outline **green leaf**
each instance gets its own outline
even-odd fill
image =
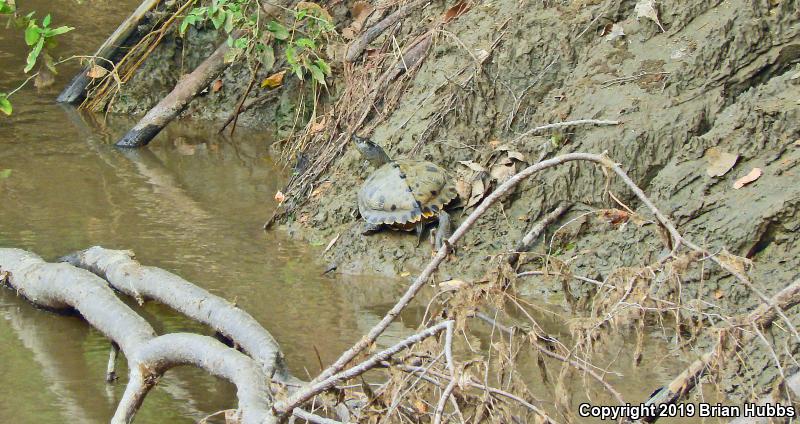
[[[0,112],[2,112],[7,115],[11,115],[13,110],[12,105],[8,99],[6,94],[4,93],[0,93]]]
[[[43,18],[42,25],[44,27],[48,27],[51,21],[51,15],[49,14]]]
[[[0,14],[10,14],[14,13],[16,9],[14,4],[6,1],[7,0],[0,0]]]
[[[45,35],[48,37],[57,36],[73,30],[74,28],[75,27],[62,26],[54,29],[47,29]]]
[[[28,46],[33,46],[38,42],[41,37],[41,31],[39,27],[32,21],[31,21],[25,31],[25,41]]]
[[[266,70],[271,70],[275,63],[275,57],[274,50],[272,45],[266,45],[261,59],[262,64]]]
[[[223,11],[219,11],[221,12],[212,16],[211,20],[213,25],[214,25],[215,29],[220,29],[223,25],[225,21],[226,17],[226,15]]]
[[[289,32],[287,28],[278,22],[273,20],[269,22],[267,26],[267,30],[273,33],[276,39],[281,40],[285,40],[289,38]]]
[[[311,65],[307,65],[307,69],[309,70],[311,74],[313,79],[317,81],[319,83],[326,86],[325,77],[324,73],[323,72],[318,66],[314,64],[309,64]]]
[[[226,33],[231,33],[233,30],[233,16],[232,14],[228,14],[225,21],[224,28],[224,29]]]
[[[0,171],[0,180],[5,179],[10,177],[12,173],[12,169],[3,169],[1,170]]]
[[[45,38],[39,38],[38,43],[34,47],[29,54],[27,58],[27,64],[25,68],[24,67],[24,72],[27,73],[35,66],[37,59],[41,51],[44,44]]]
[[[291,67],[292,71],[297,77],[299,79],[302,81],[304,78],[301,65],[296,64],[292,64]]]
[[[326,74],[324,75],[330,76],[331,74],[331,69],[329,64],[322,59],[318,59],[313,62]]]
[[[303,37],[296,40],[295,43],[296,45],[310,49],[315,49],[316,47],[314,41],[308,38]]]
[[[287,46],[285,50],[285,54],[287,61],[290,65],[296,65],[297,61],[296,56],[297,56],[296,49],[295,47],[290,45],[291,46]]]

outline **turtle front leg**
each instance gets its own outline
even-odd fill
[[[452,226],[450,218],[448,213],[442,210],[438,216],[438,220],[439,224],[436,232],[434,246],[437,252],[441,247],[452,234]]]
[[[421,243],[422,235],[424,228],[424,224],[421,219],[416,225],[415,227],[415,231],[417,238],[416,246],[414,247],[419,247]]]
[[[364,235],[370,235],[375,233],[381,230],[382,229],[382,225],[381,224],[377,224],[366,222],[365,222],[362,228],[361,234]]]

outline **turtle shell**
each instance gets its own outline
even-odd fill
[[[437,216],[444,206],[456,197],[457,193],[444,169],[430,162],[415,160],[398,160],[383,165],[368,177],[358,194],[358,206],[362,217],[371,224],[387,224],[401,227]]]

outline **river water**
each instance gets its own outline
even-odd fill
[[[241,306],[267,327],[280,342],[293,373],[302,378],[319,370],[319,360],[328,364],[379,319],[404,289],[403,281],[322,275],[325,267],[319,259],[320,250],[292,241],[279,231],[264,232],[260,227],[275,206],[273,198],[285,177],[267,153],[271,134],[241,130],[234,138],[218,136],[213,125],[183,122],[174,123],[147,148],[136,152],[121,152],[110,146],[133,122],[130,118],[85,114],[54,104],[54,97],[79,67],[71,61],[61,67],[54,85],[39,92],[30,85],[13,96],[14,115],[0,118],[0,247],[16,247],[34,251],[48,260],[94,245],[133,250],[141,262],[170,270]],[[124,388],[124,360],[120,360],[122,381],[108,386],[103,380],[109,345],[106,339],[77,317],[66,317],[38,310],[8,290],[0,290],[0,423],[107,423]],[[145,401],[136,423],[191,423],[213,412],[235,406],[235,393],[231,385],[189,368],[171,371]],[[22,11],[52,12],[54,25],[69,24],[77,29],[61,38],[57,55],[85,54],[104,39],[139,2],[99,0],[17,0]],[[26,53],[21,30],[2,25],[0,29],[0,92],[8,92],[24,80],[22,73]],[[677,370],[675,361],[658,361],[629,371],[626,378],[613,378],[628,399],[642,400],[656,384],[667,381]],[[159,332],[192,331],[209,334],[209,330],[151,302],[139,310]],[[413,308],[388,330],[383,345],[413,331],[423,311]],[[648,347],[648,358],[662,358],[663,346]],[[555,319],[548,331],[564,332],[563,323]],[[630,352],[616,351],[608,356],[625,361]]]
[[[266,154],[271,134],[239,132],[234,139],[217,136],[215,127],[194,123],[177,123],[141,152],[123,153],[109,145],[133,123],[130,119],[86,115],[53,103],[58,91],[79,68],[69,62],[60,68],[55,85],[39,92],[30,85],[11,97],[15,110],[11,117],[0,116],[0,172],[11,173],[0,181],[0,246],[28,249],[51,261],[65,253],[95,245],[133,250],[141,262],[173,271],[218,295],[237,303],[261,322],[278,338],[295,374],[301,376],[320,370],[315,348],[327,364],[371,326],[402,286],[395,283],[323,276],[324,267],[317,259],[320,251],[292,241],[279,232],[264,232],[260,227],[275,206],[273,197],[285,176]],[[107,423],[124,387],[121,383],[109,386],[102,382],[109,344],[104,337],[76,317],[65,317],[37,310],[7,289],[0,292],[0,423]],[[181,369],[171,373],[148,398],[136,421],[142,423],[189,423],[218,410],[236,406],[232,386],[199,372]],[[77,29],[61,38],[57,55],[85,54],[98,45],[139,1],[71,0],[44,1],[17,1],[22,11],[52,12],[54,25],[69,24]],[[5,18],[0,27],[0,92],[9,92],[23,80],[25,51],[21,29],[5,29]],[[208,335],[208,330],[155,304],[147,304],[143,312],[159,333],[175,331],[199,331]],[[399,323],[391,331],[401,334],[411,331]]]

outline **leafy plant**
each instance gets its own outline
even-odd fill
[[[322,56],[321,52],[329,35],[335,32],[331,17],[320,5],[309,2],[299,2],[285,23],[273,19],[265,23],[260,21],[256,2],[252,0],[212,0],[209,5],[196,7],[189,11],[181,23],[179,33],[184,35],[188,27],[210,21],[217,30],[223,29],[228,35],[228,44],[231,48],[226,55],[225,60],[231,62],[243,57],[247,60],[255,62],[270,70],[276,62],[275,51],[282,48],[289,72],[302,80],[309,78],[320,84],[326,85],[326,77],[331,75],[331,68]],[[243,35],[234,39],[232,34],[235,29],[243,30]]]
[[[53,38],[57,36],[73,30],[73,27],[63,26],[56,28],[50,28],[51,18],[51,14],[46,15],[39,26],[33,16],[35,12],[31,12],[25,17],[28,23],[25,32],[25,41],[28,46],[31,46],[31,50],[28,55],[26,66],[23,72],[27,73],[32,70],[45,47],[51,48],[55,45]],[[55,70],[51,60],[46,56],[46,64],[53,72]]]
[[[13,14],[16,10],[16,8],[14,0],[0,0],[0,15],[7,14]]]

